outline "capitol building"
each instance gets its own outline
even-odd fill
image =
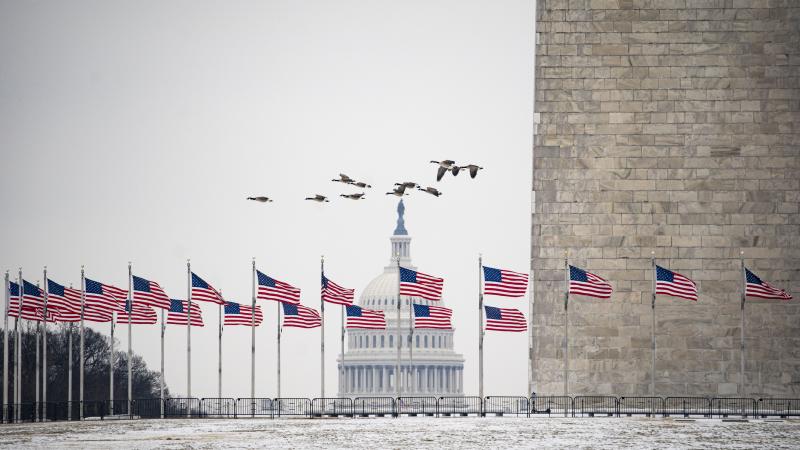
[[[412,263],[410,249],[411,239],[404,225],[404,206],[401,199],[397,209],[398,213],[397,225],[390,239],[391,245],[389,263],[378,276],[371,281],[362,292],[357,305],[367,309],[384,311],[387,323],[386,330],[347,329],[347,350],[339,358],[339,397],[392,396],[396,395],[395,374],[397,355],[396,339],[397,333],[398,268],[395,255],[399,255],[401,266],[417,270]],[[442,301],[430,301],[417,297],[402,296],[399,326],[402,338],[400,387],[402,396],[442,396],[463,395],[463,356],[455,352],[453,338],[454,330],[418,329],[413,330],[413,349],[409,348],[409,310],[411,303],[439,306],[448,306]]]

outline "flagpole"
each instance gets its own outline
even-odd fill
[[[483,353],[484,341],[484,312],[483,277],[482,254],[479,254],[479,278],[478,288],[479,306],[478,323],[479,327],[478,338],[479,362],[479,397],[482,402],[484,391],[484,357]]]
[[[109,385],[110,413],[113,417],[114,411],[114,346],[115,342],[114,341],[115,323],[113,310],[111,315],[110,334],[110,343],[109,366]]]
[[[745,313],[746,291],[746,275],[743,257],[743,251],[740,251],[740,257],[742,280],[741,311],[740,340],[740,396],[743,397],[745,393]]]
[[[252,292],[251,301],[251,388],[250,392],[251,396],[251,415],[254,416],[255,408],[255,383],[255,347],[256,343],[255,334],[255,317],[256,295],[256,272],[255,259],[253,256],[252,261],[252,273],[251,288]]]
[[[72,368],[73,364],[73,353],[72,348],[73,344],[74,324],[70,322],[69,326],[68,337],[68,382],[67,391],[68,395],[67,404],[67,417],[68,421],[72,421],[72,388],[73,372]],[[70,289],[72,289],[72,285],[70,285]]]
[[[656,355],[656,337],[655,332],[656,322],[655,311],[656,289],[656,276],[657,278],[654,250],[651,254],[651,261],[653,274],[652,285],[651,313],[652,318],[651,335],[652,355],[651,378],[651,395],[655,396]]]
[[[47,267],[44,266],[43,274],[44,292],[44,315],[42,323],[43,334],[42,353],[42,422],[47,420],[47,369],[47,326],[48,310],[49,288],[49,284],[47,276]]]
[[[8,417],[6,417],[8,410],[8,327],[8,316],[10,301],[10,284],[9,271],[6,269],[4,282],[5,296],[4,320],[3,335],[3,418],[4,423],[8,422]]]
[[[165,315],[163,307],[161,310],[161,319],[160,348],[161,352],[160,365],[160,418],[164,418],[164,348],[165,326]]]
[[[223,331],[222,312],[223,305],[221,303],[218,307],[218,398],[222,398],[222,335]],[[222,297],[222,291],[220,291],[220,297]]]
[[[569,347],[568,306],[569,300],[569,278],[568,255],[568,251],[565,250],[564,266],[565,270],[565,280],[564,303],[564,341],[563,345],[564,365],[564,396],[569,396],[569,357],[568,353]]]
[[[398,278],[398,292],[397,299],[396,322],[397,355],[395,373],[395,383],[396,397],[400,397],[401,392],[400,383],[401,346],[400,319],[400,308],[401,310],[400,301],[401,301],[400,294],[400,285],[401,281],[400,266],[400,257],[398,252],[396,255],[396,259]]]
[[[529,308],[528,323],[528,352],[527,356],[528,360],[528,383],[526,392],[529,397],[533,397],[534,389],[533,379],[534,373],[533,363],[534,365],[533,354],[533,319],[534,289],[533,283],[534,281],[534,272],[532,268],[529,271],[529,299],[528,303]]]
[[[190,260],[187,258],[187,333],[187,398],[191,398],[191,310],[192,306],[191,297],[191,273]],[[190,408],[187,408],[187,418],[191,413]]]
[[[282,305],[281,302],[277,302],[277,314],[276,318],[277,330],[277,390],[277,394],[276,398],[281,398],[281,330],[280,318],[281,316],[281,309]]]
[[[128,340],[127,373],[128,391],[127,400],[128,411],[131,412],[132,396],[132,320],[133,306],[132,266],[129,260],[128,267],[129,271],[128,276],[129,287],[128,292]]]
[[[35,384],[34,419],[37,423],[40,419],[39,409],[40,397],[40,373],[41,366],[40,343],[41,321],[36,321],[35,344]],[[39,284],[37,281],[37,289],[39,288]],[[24,294],[24,285],[23,287],[23,296]]]
[[[409,344],[408,342],[409,350],[409,366],[407,393],[405,394],[409,396],[414,395],[414,391],[416,388],[414,377],[413,358],[413,326],[412,309],[413,307],[411,297],[409,300]]]
[[[340,393],[343,395],[346,391],[345,368],[345,325],[346,321],[345,316],[345,310],[346,306],[342,306],[340,314],[341,314],[341,333],[340,337],[341,353],[341,358],[340,377],[339,381],[340,387]]]
[[[20,322],[22,308],[23,286],[23,280],[22,269],[20,266],[18,276],[19,295],[18,308],[18,313],[15,323],[16,341],[15,339],[16,353],[16,362],[15,367],[16,371],[15,378],[15,394],[17,398],[15,403],[20,404],[22,401],[21,365],[22,354],[21,351],[21,331],[22,325]],[[20,409],[18,405],[15,409],[16,422],[20,422]]]
[[[325,398],[325,345],[324,347],[325,327],[324,300],[320,292],[320,312],[321,320],[320,343],[320,386],[321,398]],[[321,257],[321,276],[324,277],[324,254]]]
[[[84,376],[85,354],[84,348],[85,340],[85,325],[84,321],[85,309],[85,279],[84,266],[81,266],[81,306],[80,329],[80,347],[79,352],[80,356],[79,375],[79,420],[84,420]],[[130,262],[129,264],[129,274],[130,272]]]

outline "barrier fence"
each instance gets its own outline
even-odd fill
[[[800,417],[800,399],[776,398],[647,397],[581,396],[537,396],[530,398],[519,396],[488,396],[483,398],[472,396],[449,396],[445,397],[398,397],[316,398],[167,398],[163,402],[157,398],[127,400],[6,404],[0,410],[3,423],[24,423],[42,421],[91,420],[116,420],[176,418],[257,418],[373,417],[423,416],[434,417],[495,416],[530,417],[542,416],[585,417],[631,417],[636,415],[650,417],[711,418],[785,418]]]

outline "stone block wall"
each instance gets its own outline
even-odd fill
[[[570,262],[610,280],[616,290],[611,300],[573,297],[570,304],[570,394],[646,395],[650,392],[652,251],[658,263],[695,280],[699,286],[699,302],[661,296],[657,300],[657,335],[656,395],[800,396],[800,81],[800,0],[538,0],[535,87],[536,134],[534,139],[532,258],[534,281],[532,381],[537,394],[563,393],[564,252],[568,250]],[[744,392],[740,392],[740,250],[747,266],[766,280],[795,294],[792,302],[749,300],[746,306],[746,364]]]

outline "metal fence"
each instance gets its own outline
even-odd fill
[[[161,418],[163,404],[160,398],[151,398],[149,399],[133,399],[131,405],[132,412],[131,417],[135,419],[138,418]]]
[[[634,415],[643,415],[647,417],[655,417],[664,413],[664,399],[660,397],[620,397],[618,401],[618,415],[623,416],[624,415],[630,417]]]
[[[294,416],[311,417],[311,400],[307,398],[276,398],[273,404],[275,408],[274,416],[278,417],[285,416]]]
[[[354,414],[359,417],[363,417],[374,416],[383,417],[387,415],[394,416],[396,415],[396,400],[392,397],[358,397],[353,400]]]
[[[236,400],[232,398],[204,398],[200,400],[201,416],[205,418],[219,418],[236,417]]]
[[[437,412],[437,401],[436,397],[399,397],[396,402],[397,408],[397,414],[412,416],[422,415],[429,416],[434,416]]]
[[[337,417],[342,416],[349,417],[353,417],[353,400],[349,398],[313,398],[311,405],[311,413],[313,417]]]
[[[681,416],[686,418],[691,417],[711,417],[711,399],[703,397],[668,397],[664,399],[664,417],[677,416]]]
[[[273,404],[273,400],[269,398],[237,398],[235,405],[235,415],[237,418],[252,417],[272,417],[274,411]]]
[[[481,398],[476,396],[454,396],[450,397],[440,397],[437,402],[437,408],[439,416],[447,417],[452,416],[482,415],[483,411],[483,403]]]
[[[196,398],[168,398],[164,400],[164,417],[185,417],[189,418],[192,417],[196,418],[201,416],[200,400]]]
[[[762,399],[764,398],[758,400],[758,413],[762,418],[773,417],[787,418],[800,416],[800,399]]]
[[[484,414],[493,414],[497,416],[509,415],[520,416],[527,416],[529,408],[528,409],[529,400],[528,398],[519,396],[487,396],[484,400]]]
[[[573,401],[571,397],[567,396],[537,396],[530,399],[530,414],[547,414],[548,416],[555,415],[562,415],[567,418],[571,413],[573,406]]]
[[[576,396],[573,401],[573,416],[582,416],[594,417],[598,415],[612,417],[617,415],[618,398],[611,396]]]
[[[712,417],[727,418],[732,416],[735,417],[747,418],[756,416],[757,404],[756,400],[749,398],[714,398],[712,401]]]

